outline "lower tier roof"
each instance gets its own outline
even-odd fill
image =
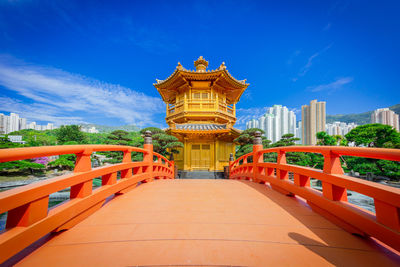
[[[216,130],[227,129],[226,125],[216,124],[176,124],[176,129],[179,130],[192,130],[203,131]]]

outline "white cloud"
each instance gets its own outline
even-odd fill
[[[333,82],[328,84],[324,84],[316,86],[311,86],[306,89],[310,90],[312,92],[327,91],[332,92],[353,81],[353,78],[351,77],[343,77],[345,78],[340,78]]]
[[[297,114],[301,114],[301,109],[299,108],[292,108],[288,110],[293,111],[297,116]]]
[[[292,81],[296,82],[299,78],[300,77],[304,76],[310,69],[313,64],[314,59],[318,57],[332,47],[332,44],[330,44],[320,51],[317,52],[312,55],[308,58],[307,62],[300,70],[297,76],[298,77],[293,78]]]
[[[0,85],[10,90],[14,91],[18,94],[33,101],[33,104],[29,104],[13,99],[2,97],[2,110],[21,113],[31,120],[41,120],[37,117],[47,118],[42,121],[49,121],[59,125],[69,120],[76,121],[83,121],[86,114],[119,119],[125,123],[134,124],[141,126],[152,123],[153,114],[158,113],[162,113],[164,105],[160,97],[152,97],[142,93],[119,85],[107,83],[79,75],[66,72],[55,68],[30,65],[16,60],[7,56],[0,56]],[[80,116],[68,116],[73,112],[83,115]],[[13,100],[15,104],[11,104]]]
[[[76,116],[64,116],[53,107],[45,104],[40,104],[36,103],[30,104],[25,104],[18,100],[7,97],[0,97],[0,106],[2,110],[8,110],[16,113],[20,115],[20,117],[26,118],[30,121],[46,121],[56,123],[56,121],[58,125],[65,124],[78,124],[87,123],[82,117]]]

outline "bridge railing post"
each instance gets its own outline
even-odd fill
[[[262,163],[263,161],[263,154],[260,154],[257,152],[263,149],[261,134],[260,130],[255,132],[255,137],[253,140],[253,181],[257,183],[261,181],[259,178],[260,173],[261,173],[258,168],[258,163]]]
[[[132,162],[131,155],[132,149],[127,149],[129,150],[123,151],[123,156],[122,163],[128,163]],[[131,177],[133,173],[131,168],[124,170],[121,171],[121,179],[126,178],[127,178]]]
[[[123,152],[123,156],[122,163],[128,163],[132,162],[131,155],[132,149],[128,149],[124,151]],[[132,177],[133,173],[133,172],[132,168],[128,168],[130,169],[121,170],[121,179],[126,179]],[[117,192],[116,195],[119,195],[124,194],[128,192],[137,186],[137,184],[134,184],[122,190]],[[114,173],[110,175],[109,179],[111,183],[116,183],[117,181],[117,173]]]
[[[152,132],[150,131],[146,131],[144,135],[144,149],[148,152],[143,155],[143,162],[148,164],[147,170],[142,172],[148,173],[148,177],[150,177],[143,182],[150,182],[154,179],[153,174],[153,151],[152,136]]]
[[[91,170],[91,158],[92,150],[90,149],[85,149],[82,153],[76,154],[77,157],[75,166],[74,171],[74,173],[83,172],[87,172]],[[71,186],[70,195],[70,199],[77,198],[83,198],[90,195],[92,192],[92,186],[93,182],[91,178],[90,180]]]
[[[277,153],[277,163],[276,174],[276,178],[280,180],[289,180],[289,176],[287,170],[281,168],[281,165],[286,164],[287,164],[286,157],[286,151],[279,149]],[[271,183],[271,188],[288,196],[293,196],[295,195],[291,192],[286,190],[279,186],[272,184]],[[268,176],[273,175],[273,169],[269,170],[268,171]]]
[[[169,169],[172,173],[172,179],[176,179],[177,177],[177,173],[175,173],[175,169],[174,156],[172,152],[171,151],[170,158],[170,164]]]
[[[233,165],[234,160],[233,153],[230,153],[229,160],[228,176],[229,179],[231,179],[232,170],[234,166]]]
[[[277,162],[278,166],[282,164],[286,164],[287,163],[286,158],[286,152],[282,150],[279,150],[277,157]],[[283,180],[288,180],[288,172],[287,170],[283,170],[279,168],[276,171],[276,175],[278,179]]]
[[[374,202],[376,213],[376,218],[378,222],[398,231],[400,231],[400,208],[396,206],[374,198]]]
[[[329,150],[328,152],[323,154],[324,160],[323,173],[330,174],[337,174],[342,175],[344,174],[343,170],[341,166],[340,155],[333,153]],[[347,190],[346,188],[335,185],[328,182],[322,182],[323,195],[327,198],[331,200],[338,201],[347,201]]]
[[[6,223],[6,227],[7,229],[19,226],[25,227],[33,224],[42,219],[46,217],[48,213],[49,196],[44,197],[31,202],[24,205],[8,211]]]

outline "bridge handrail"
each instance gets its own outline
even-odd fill
[[[109,145],[74,145],[0,149],[0,162],[12,161],[47,156],[73,154],[77,156],[75,167],[73,173],[8,190],[0,193],[0,213],[7,212],[6,229],[0,233],[0,264],[10,257],[50,232],[68,229],[83,220],[102,206],[108,197],[125,193],[137,186],[141,182],[150,182],[154,179],[174,179],[174,162],[153,151],[151,132],[146,132],[144,148],[138,148],[129,146]],[[91,169],[91,154],[98,151],[123,151],[123,162]],[[70,188],[70,199],[63,202],[49,209],[49,195],[62,190]],[[138,152],[143,153],[143,161],[137,162],[131,162],[131,152]],[[93,179],[97,177],[101,177],[102,185],[93,191]],[[117,172],[120,172],[120,179],[117,179]]]
[[[160,159],[163,159],[166,163],[171,164],[171,161],[166,158],[166,157],[156,152],[153,152],[153,155]],[[159,162],[161,162],[161,160],[156,161]]]
[[[330,146],[292,146],[263,149],[260,136],[253,146],[253,152],[244,155],[235,160],[229,161],[230,179],[245,179],[261,183],[269,183],[272,189],[290,196],[297,195],[305,199],[312,209],[351,232],[363,235],[367,235],[377,238],[400,252],[400,189],[345,175],[340,162],[341,156],[352,156],[396,161],[400,161],[400,149],[350,147]],[[323,170],[286,163],[286,152],[295,152],[318,153],[324,157],[324,163]],[[347,193],[348,189],[373,198],[376,212],[372,213],[347,202]],[[322,181],[322,193],[310,187],[310,177]],[[277,162],[263,162],[265,153],[277,153]],[[289,178],[289,172],[293,173],[293,182]],[[252,163],[248,162],[249,157],[253,158]]]
[[[18,160],[31,159],[37,157],[53,156],[57,155],[72,154],[80,154],[86,151],[98,152],[105,151],[126,151],[144,153],[148,153],[146,149],[129,146],[113,145],[64,145],[62,146],[48,146],[34,147],[18,148],[4,149],[0,150],[0,162],[5,162]]]
[[[331,153],[341,156],[351,156],[362,157],[387,160],[400,161],[399,156],[399,149],[379,148],[350,147],[332,146],[289,146],[285,147],[281,147],[269,148],[257,151],[258,154],[288,152],[298,152],[319,153],[325,156]],[[243,155],[234,161],[235,164],[241,160],[253,155],[253,152]]]
[[[327,156],[331,153],[342,156],[352,156],[379,159],[389,160],[400,161],[400,155],[399,149],[381,148],[352,147],[336,146],[288,146],[286,147],[280,147],[264,149],[257,152],[259,154],[263,153],[278,152],[300,152],[319,153]]]
[[[5,191],[0,193],[0,214],[19,207],[50,195],[51,194],[82,183],[107,174],[141,166],[146,166],[150,165],[142,162],[133,162],[129,163],[122,163],[96,168],[88,172],[81,172],[64,175],[47,180],[45,180],[19,187]]]
[[[279,147],[263,149],[256,152],[256,156],[261,156],[267,153],[277,153],[281,155],[287,152],[294,152],[317,153],[321,154],[325,157],[330,158],[334,156],[338,157],[343,156],[352,156],[396,161],[400,161],[400,149],[376,148],[328,146],[288,146],[286,147]],[[364,195],[380,200],[388,202],[390,201],[399,207],[400,207],[400,198],[399,189],[380,184],[351,177],[339,173],[334,175],[322,176],[317,180],[326,181],[328,177],[336,179],[330,182],[336,185],[341,186]],[[300,170],[307,170],[307,168],[302,166],[298,166],[291,164],[281,164],[281,166],[285,165],[290,166],[296,166],[297,173],[303,175],[309,175],[309,172],[303,172]],[[242,156],[233,162],[233,166],[237,166],[243,158],[244,162],[240,166],[244,164],[246,158],[255,155],[251,152]],[[278,163],[263,163],[262,166],[273,166]]]
[[[250,153],[243,155],[238,158],[234,161],[233,160],[233,164],[235,164],[235,167],[242,159],[244,160],[251,156],[252,156],[253,152],[250,152]],[[243,164],[247,163],[247,160],[246,162],[244,161],[243,161],[242,165]]]

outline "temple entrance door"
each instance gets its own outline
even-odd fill
[[[203,167],[204,168],[208,170],[209,170],[210,166],[210,144],[202,144],[201,147],[201,163]]]
[[[211,153],[210,144],[192,144],[191,155],[191,169],[194,170],[209,170],[210,166],[211,158]]]

